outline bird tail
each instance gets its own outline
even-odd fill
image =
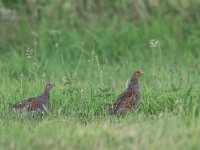
[[[115,115],[116,114],[113,108],[109,108],[111,109],[108,109],[107,114],[110,115]]]
[[[10,104],[8,104],[10,109],[18,109],[20,107],[16,104],[8,103]]]
[[[13,108],[13,104],[12,103],[8,103],[10,109],[11,108],[12,109]]]

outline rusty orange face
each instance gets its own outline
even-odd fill
[[[50,83],[49,82],[46,86],[46,89],[50,90],[51,89],[52,89],[54,85]]]
[[[136,70],[134,73],[134,77],[138,77],[137,78],[143,75],[143,72],[139,71],[141,70]]]

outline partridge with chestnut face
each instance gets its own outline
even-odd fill
[[[128,112],[137,108],[140,102],[140,96],[141,98],[139,87],[139,83],[138,81],[139,77],[143,75],[143,74],[140,70],[136,70],[132,77],[126,90],[118,97],[116,101],[112,106],[107,112],[109,115],[120,114],[124,114]]]
[[[14,104],[10,104],[10,107],[16,110],[25,110],[29,112],[36,112],[40,114],[42,114],[47,110],[49,103],[50,96],[49,92],[53,87],[54,85],[50,83],[48,83],[45,88],[43,92],[40,96],[36,97],[29,98],[24,100],[21,102],[16,103]]]

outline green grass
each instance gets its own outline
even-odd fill
[[[0,74],[0,149],[108,149],[188,149],[196,149],[200,147],[199,141],[200,135],[200,118],[199,114],[200,106],[200,87],[199,82],[200,78],[199,39],[199,22],[195,7],[192,12],[187,12],[193,5],[185,5],[177,10],[181,11],[176,15],[176,7],[166,5],[164,1],[160,4],[161,8],[153,9],[146,19],[145,14],[141,14],[141,21],[139,25],[133,24],[130,14],[129,0],[122,3],[117,1],[110,10],[110,2],[98,2],[103,6],[99,8],[90,1],[89,6],[85,12],[86,18],[79,16],[72,1],[67,1],[62,9],[60,9],[59,1],[51,2],[43,7],[41,18],[34,18],[31,13],[24,15],[24,9],[20,9],[17,16],[20,21],[6,20],[6,14],[0,16],[0,29],[2,33],[0,37]],[[136,111],[120,117],[107,116],[106,112],[118,95],[127,87],[127,82],[136,69],[141,69],[144,73],[140,80],[140,87],[142,95],[141,104]],[[28,97],[39,95],[47,82],[55,83],[55,87],[51,92],[51,101],[48,113],[41,117],[30,114],[21,115],[9,109],[8,104],[22,100]],[[149,42],[154,39],[159,40],[158,44],[154,48]]]
[[[97,55],[93,54],[90,61],[84,58],[85,53],[79,57],[74,62],[74,68],[66,69],[62,67],[62,62],[57,59],[58,63],[54,65],[50,58],[46,58],[48,62],[45,70],[41,70],[32,65],[33,60],[16,56],[15,59],[19,63],[13,62],[17,67],[10,66],[10,69],[2,69],[1,91],[1,98],[0,111],[1,117],[0,136],[1,134],[0,144],[2,149],[86,149],[183,149],[198,149],[199,145],[200,130],[199,125],[200,121],[199,114],[199,109],[200,105],[199,98],[199,86],[198,82],[199,78],[198,70],[194,69],[181,59],[176,60],[181,62],[176,67],[171,64],[154,68],[154,73],[152,63],[147,61],[142,66],[140,60],[132,61],[128,61],[124,59],[124,64],[117,63],[100,65]],[[105,114],[108,108],[119,94],[123,91],[126,86],[126,82],[137,68],[141,69],[146,73],[140,80],[140,84],[142,95],[142,101],[138,110],[123,117],[110,117]],[[8,107],[8,103],[15,102],[31,96],[40,94],[46,82],[52,82],[56,84],[55,88],[51,92],[51,104],[47,114],[41,118],[30,115],[19,115],[12,111]],[[26,65],[27,72],[19,75],[18,70],[24,65]],[[2,66],[8,66],[10,62],[4,61]],[[162,60],[167,62],[166,58],[162,55]],[[67,59],[63,62],[67,64]],[[193,62],[192,57],[189,61]],[[16,74],[11,75],[12,71]]]
[[[191,121],[191,118],[184,118],[176,116],[167,115],[161,118],[158,118],[154,116],[146,116],[140,113],[135,114],[130,116],[126,116],[126,118],[112,118],[94,119],[91,123],[83,124],[71,117],[47,118],[46,117],[41,120],[34,120],[14,121],[9,124],[2,123],[3,127],[1,127],[1,134],[5,138],[1,138],[0,142],[3,149],[64,149],[162,149],[198,149],[199,145],[198,138],[199,140],[199,119]]]

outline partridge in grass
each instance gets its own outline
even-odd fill
[[[19,102],[14,104],[10,104],[10,107],[16,110],[24,110],[30,112],[35,112],[41,114],[42,114],[46,111],[49,104],[50,95],[49,92],[53,87],[54,85],[50,83],[48,83],[45,88],[43,93],[39,96],[38,97],[34,97],[26,99],[21,102]]]
[[[139,77],[143,75],[143,73],[141,71],[137,70],[133,75],[126,90],[118,97],[116,101],[108,111],[107,113],[110,115],[119,114],[124,114],[128,112],[137,108],[140,102],[140,96],[141,98],[139,87],[139,83],[138,81]]]

